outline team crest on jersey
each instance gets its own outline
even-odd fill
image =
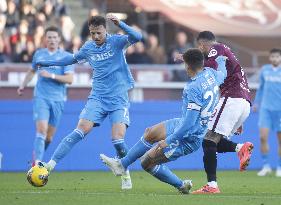
[[[208,55],[208,58],[212,57],[217,55],[217,50],[215,49],[211,49]]]
[[[111,49],[111,45],[110,44],[106,44],[106,49]]]

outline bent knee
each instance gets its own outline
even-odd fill
[[[152,144],[156,142],[156,140],[157,142],[156,137],[151,127],[149,127],[145,129],[144,138],[146,141]]]

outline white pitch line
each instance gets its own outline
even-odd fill
[[[180,197],[184,195],[176,194],[156,194],[150,193],[146,194],[142,193],[136,193],[118,192],[75,192],[76,194],[85,195],[119,195],[138,196],[154,196],[173,197]],[[281,196],[266,196],[246,195],[222,195],[218,194],[212,195],[194,195],[190,194],[189,196],[192,196],[197,197],[201,196],[209,198],[247,198],[266,199],[281,199]],[[56,194],[59,192],[45,191],[41,191],[43,192],[37,191],[16,191],[14,192],[5,192],[8,194]],[[67,194],[67,192],[63,192],[63,194]],[[68,194],[73,194],[73,192],[72,192]]]

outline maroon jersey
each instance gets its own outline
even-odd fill
[[[229,59],[226,62],[226,64],[227,76],[223,83],[220,87],[222,97],[243,98],[250,102],[250,89],[249,91],[247,80],[242,67],[240,65],[237,59],[230,49],[230,48],[223,44],[219,43],[215,44],[211,47],[207,57],[205,60],[204,65],[206,67],[210,67],[216,69],[217,69],[217,64],[215,60],[218,56],[223,55],[221,56],[225,56]]]

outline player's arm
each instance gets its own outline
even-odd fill
[[[31,69],[28,70],[24,78],[23,82],[22,82],[17,90],[18,95],[22,95],[24,90],[24,89],[33,78],[36,72],[35,70],[31,68]]]
[[[44,70],[40,71],[40,75],[43,77],[52,79],[61,83],[72,84],[73,80],[73,72],[66,73],[62,75],[60,75],[52,73],[47,72],[49,71]]]
[[[221,55],[219,56],[215,59],[215,60],[217,64],[217,70],[215,71],[216,75],[216,79],[219,84],[222,84],[223,83],[225,78],[227,77],[227,73],[226,64],[227,57]]]
[[[46,67],[51,66],[65,66],[74,64],[78,62],[74,57],[74,55],[73,54],[69,54],[59,59],[54,60],[52,59],[48,59],[40,60],[36,61],[36,65],[38,66],[42,66]]]
[[[253,107],[253,111],[257,111],[257,110],[260,105],[262,98],[263,94],[264,84],[263,69],[262,69],[259,76],[259,87],[257,91],[256,90],[256,94]]]
[[[185,136],[189,129],[190,129],[194,126],[195,126],[197,120],[200,114],[200,111],[201,107],[195,103],[193,102],[189,102],[185,117],[182,122],[176,129],[174,132],[174,133],[167,137],[167,142],[171,139],[177,138],[178,139],[183,137],[184,136]]]
[[[142,35],[141,33],[136,31],[136,30],[129,26],[125,23],[121,21],[115,16],[111,14],[109,14],[105,17],[110,20],[117,26],[118,26],[124,31],[128,34],[128,40],[130,44],[133,44],[141,40],[142,39]]]

